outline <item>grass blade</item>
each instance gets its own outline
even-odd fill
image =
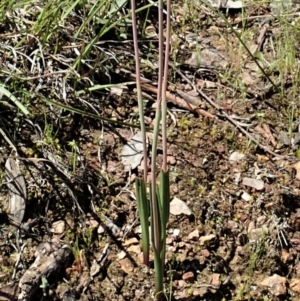
[[[26,107],[21,103],[20,103],[14,95],[9,91],[5,88],[3,84],[0,84],[0,94],[2,94],[6,96],[21,110],[24,115],[28,115],[30,114]]]
[[[148,221],[149,215],[149,206],[146,193],[146,186],[144,180],[142,179],[137,178],[135,182],[136,189],[137,195],[137,202],[138,212],[141,224],[142,232],[142,247],[143,251],[144,263],[145,265],[149,266],[149,250],[150,246],[149,235],[149,225]]]

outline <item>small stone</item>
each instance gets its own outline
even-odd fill
[[[293,259],[293,254],[284,249],[281,252],[281,258],[284,263],[287,263],[292,261]]]
[[[220,278],[220,274],[216,273],[214,273],[212,274],[211,285],[212,285],[218,288],[218,286],[219,288],[221,283]]]
[[[211,235],[201,236],[199,240],[200,245],[207,245],[208,243],[216,238],[216,235],[214,234],[209,234]]]
[[[124,259],[126,256],[126,252],[125,251],[121,251],[121,252],[117,254],[118,259]]]
[[[99,234],[103,234],[105,232],[105,228],[104,230],[103,226],[100,225],[97,230],[98,235]]]
[[[264,215],[257,217],[257,222],[256,220],[257,226],[261,226],[266,223],[267,219],[268,218]]]
[[[90,276],[93,277],[97,275],[100,271],[101,267],[94,258],[92,265],[90,269]]]
[[[166,239],[166,243],[167,245],[171,245],[173,243],[174,239],[173,237],[167,237]]]
[[[191,271],[187,272],[182,275],[182,280],[186,281],[187,282],[193,282],[194,280],[194,273]]]
[[[261,228],[257,228],[253,229],[249,232],[250,236],[250,242],[255,243],[259,241],[264,235],[265,237],[265,234],[269,233],[269,231],[267,227],[263,227]]]
[[[236,221],[230,220],[227,222],[227,226],[231,231],[239,229],[239,225]]]
[[[52,225],[51,232],[58,235],[62,234],[65,230],[65,222],[62,220],[61,220],[54,222]]]
[[[286,294],[287,290],[287,289],[286,285],[287,281],[285,277],[282,277],[276,274],[275,274],[270,277],[265,278],[260,284],[262,286],[268,287],[269,290],[271,294],[275,295],[273,296],[278,296]]]
[[[192,213],[191,211],[185,202],[175,197],[174,198],[170,203],[170,213],[174,215],[180,215],[182,214],[187,215],[191,215]]]
[[[177,228],[173,230],[173,236],[175,237],[179,236],[180,232],[180,229]]]
[[[264,189],[264,182],[262,180],[258,179],[250,178],[248,177],[244,177],[242,181],[242,184],[249,187],[253,188],[259,191]]]
[[[195,230],[190,233],[189,232],[188,239],[191,240],[197,240],[199,237],[199,232],[197,228],[196,230]]]
[[[252,196],[250,195],[246,192],[243,192],[241,196],[241,197],[243,200],[248,202],[252,200],[254,198],[250,197]]]
[[[290,282],[290,285],[289,286],[291,290],[297,293],[300,293],[300,280],[295,278],[292,278]]]
[[[241,153],[237,152],[234,152],[230,155],[229,160],[231,163],[240,161],[245,158],[245,155]]]
[[[134,270],[134,266],[132,262],[127,258],[125,258],[120,260],[119,261],[120,266],[121,264],[121,269],[127,274],[131,274]]]
[[[141,252],[141,249],[139,245],[132,245],[128,247],[127,250],[128,252],[132,252],[138,254],[142,253]]]
[[[93,216],[91,214],[87,214],[87,216],[86,225],[91,227],[93,228],[97,228],[99,226],[99,222],[95,220]]]
[[[178,287],[180,288],[184,288],[186,286],[186,282],[183,280],[178,280]]]
[[[133,244],[137,244],[138,242],[137,238],[133,237],[125,241],[123,245],[125,246],[129,246]]]
[[[202,249],[200,252],[200,254],[206,258],[208,258],[210,256],[210,252],[206,249]]]
[[[289,146],[291,144],[291,140],[288,133],[286,132],[280,132],[279,137],[278,137],[280,141],[281,141],[283,145]]]
[[[254,228],[255,230],[255,225],[254,221],[250,221],[248,225],[247,232],[250,233]]]
[[[171,165],[174,165],[176,162],[176,160],[174,156],[167,156],[167,163]]]
[[[300,263],[298,263],[295,268],[296,274],[298,276],[300,276]]]

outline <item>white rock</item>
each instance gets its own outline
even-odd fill
[[[192,214],[191,210],[189,208],[186,203],[176,197],[174,197],[174,198],[170,203],[170,213],[174,215],[182,215],[180,214],[190,215]]]
[[[233,163],[233,162],[237,162],[240,161],[245,158],[245,155],[241,153],[238,152],[234,152],[230,155],[229,160],[229,161]]]
[[[174,229],[173,234],[173,236],[176,236],[174,237],[179,236],[180,232],[180,229],[176,229],[178,228]]]
[[[242,183],[243,185],[251,187],[257,190],[263,190],[264,188],[264,182],[262,181],[263,180],[257,179],[252,178],[244,177],[242,181]]]
[[[195,230],[190,233],[189,232],[188,239],[191,240],[195,240],[199,238],[199,232],[197,228],[196,230]]]
[[[252,198],[247,192],[243,192],[242,196],[241,197],[242,199],[246,201],[250,201]]]

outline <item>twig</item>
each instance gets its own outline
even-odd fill
[[[272,151],[267,147],[262,144],[257,140],[243,128],[235,121],[218,105],[213,101],[203,92],[194,85],[181,71],[177,69],[172,65],[171,65],[179,75],[197,91],[201,97],[205,99],[208,103],[216,109],[229,121],[244,134],[253,142],[262,149],[268,153],[281,159],[287,158],[284,156],[279,155]]]
[[[217,117],[208,112],[202,109],[201,109],[194,105],[189,103],[185,100],[181,98],[174,95],[167,91],[166,94],[167,99],[176,105],[177,105],[180,107],[196,113],[200,115],[214,119]],[[141,86],[143,87],[141,88],[151,92],[156,93],[158,92],[158,89],[150,85],[142,83]]]
[[[20,262],[22,253],[25,247],[26,247],[26,243],[24,243],[21,247],[19,252],[17,258],[14,268],[14,273],[13,271],[12,279],[14,279],[16,274],[16,271]]]

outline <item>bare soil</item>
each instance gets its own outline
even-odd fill
[[[293,70],[287,64],[284,75],[278,64],[272,69],[269,65],[286,54],[274,51],[286,32],[280,19],[273,15],[268,4],[251,4],[246,9],[247,18],[243,19],[242,10],[223,11],[227,19],[240,33],[244,31],[246,44],[254,54],[264,56],[259,62],[277,88],[272,86],[223,20],[202,5],[186,5],[174,3],[171,63],[175,68],[170,68],[168,91],[178,98],[169,101],[168,130],[168,155],[171,178],[171,195],[185,202],[192,214],[171,215],[168,230],[165,281],[166,297],[171,300],[300,300],[300,269],[298,252],[300,248],[300,179],[298,162],[299,109],[298,84],[294,73],[298,72],[299,50],[297,44]],[[53,47],[48,45],[43,48],[44,65],[41,73],[31,74],[29,61],[18,55],[15,65],[22,69],[21,75],[11,74],[8,85],[17,97],[24,90],[28,91],[27,103],[32,115],[26,118],[5,98],[1,104],[1,126],[12,141],[17,151],[20,170],[25,179],[27,193],[25,215],[20,225],[13,226],[9,214],[9,194],[6,183],[5,161],[16,154],[1,135],[1,155],[0,280],[0,300],[16,300],[20,293],[19,280],[36,260],[36,249],[42,242],[50,242],[58,247],[67,245],[72,251],[66,260],[58,263],[54,274],[50,273],[45,287],[36,287],[32,300],[77,300],[126,301],[151,300],[155,297],[154,268],[143,266],[140,239],[140,230],[135,199],[134,180],[141,172],[140,166],[129,173],[125,171],[121,159],[122,148],[138,130],[103,121],[44,102],[43,98],[117,121],[138,124],[136,93],[132,85],[120,87],[116,90],[87,91],[90,85],[114,84],[131,81],[135,68],[130,28],[127,41],[120,40],[118,28],[101,39],[89,55],[92,64],[83,63],[69,76],[58,71],[69,72],[77,57],[71,46],[70,35],[73,26],[77,26],[75,14],[68,22],[65,35],[54,35],[52,41],[59,48],[54,54]],[[157,40],[155,36],[141,38],[140,46],[143,76],[155,91],[157,76]],[[144,87],[146,121],[149,128],[153,125],[155,93]],[[17,44],[9,34],[15,26],[8,23],[1,25],[3,45]],[[9,69],[16,58],[3,47],[1,51],[3,68]],[[29,56],[39,47],[40,42],[33,38],[21,51]],[[179,71],[218,106],[219,110],[194,91],[194,87],[175,71]],[[147,28],[156,32],[156,10],[152,8],[148,18]],[[193,107],[187,97],[183,102],[181,92],[198,98],[199,103]],[[291,27],[296,38],[299,34],[299,27]],[[242,154],[243,158],[232,157],[233,153]],[[49,154],[58,159],[54,164]],[[159,152],[157,166],[162,162]],[[76,41],[78,50],[83,42]],[[249,136],[239,130],[242,126]],[[79,97],[76,91],[85,91]]]

